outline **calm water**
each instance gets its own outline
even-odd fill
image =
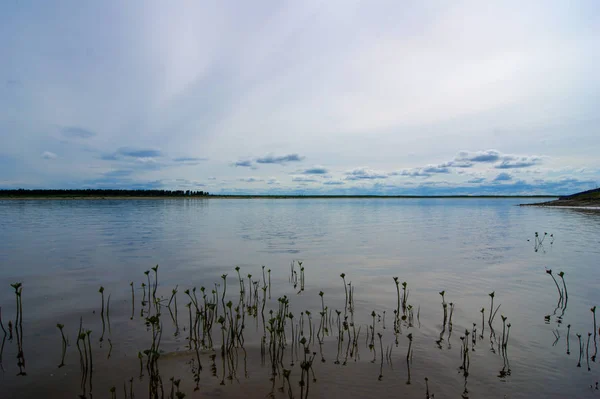
[[[380,371],[379,352],[375,364],[368,348],[362,347],[361,360],[335,366],[336,334],[328,339],[332,355],[326,363],[315,365],[318,380],[309,396],[343,396],[344,389],[355,396],[425,396],[425,376],[435,397],[461,397],[465,381],[460,365],[460,336],[475,323],[480,334],[482,306],[488,319],[490,292],[495,291],[495,304],[502,304],[494,323],[497,335],[501,335],[503,314],[512,325],[506,356],[491,351],[488,327],[469,358],[468,397],[598,397],[600,391],[591,389],[599,379],[600,360],[586,362],[587,334],[593,332],[592,306],[600,303],[598,258],[600,253],[600,213],[563,209],[518,207],[519,199],[352,199],[244,200],[202,199],[194,200],[0,201],[0,303],[4,325],[15,318],[15,295],[10,283],[23,282],[23,345],[27,375],[17,377],[17,342],[5,340],[0,378],[1,397],[76,396],[80,387],[80,365],[74,344],[80,316],[87,328],[93,329],[95,394],[110,398],[109,386],[121,387],[138,365],[137,352],[148,347],[148,333],[139,316],[144,271],[159,263],[159,294],[167,298],[178,284],[179,314],[187,321],[185,288],[214,286],[227,273],[228,294],[239,286],[234,266],[262,281],[262,264],[272,271],[272,301],[266,306],[275,307],[277,296],[287,295],[296,317],[305,309],[321,310],[320,290],[329,309],[343,309],[345,295],[340,273],[355,287],[355,322],[365,330],[373,311],[382,316],[386,310],[386,327],[378,320],[375,332],[381,332],[384,349],[393,346],[392,364],[384,363],[382,381],[377,381]],[[260,398],[269,393],[269,366],[260,366],[259,347],[263,329],[251,327],[246,338],[250,373],[219,387],[207,366],[201,383],[211,387],[206,394],[235,396],[239,386],[253,387]],[[420,322],[403,331],[396,348],[391,324],[397,297],[393,276],[409,283],[409,303],[419,310]],[[192,379],[185,350],[187,330],[177,335],[164,333],[162,347],[165,351],[165,367],[184,382]],[[100,285],[111,295],[111,337],[112,355],[107,360],[108,342],[100,343]],[[555,311],[559,294],[545,268],[565,272],[568,292],[568,307]],[[454,304],[452,336],[446,331],[441,345],[437,344],[442,328],[443,312],[439,292],[445,290],[446,301]],[[289,283],[291,261],[300,259],[305,267],[305,291],[300,294]],[[61,339],[55,323],[63,323],[70,340],[65,367],[57,369],[61,354]],[[407,386],[406,333],[413,332],[412,383]],[[554,234],[535,252],[534,232]],[[135,282],[137,307],[132,321],[130,282]],[[577,333],[581,334],[584,347],[581,367],[577,367],[579,353]],[[570,356],[566,352],[567,327],[570,323]],[[511,375],[501,372],[508,361]],[[588,356],[595,352],[593,335]]]

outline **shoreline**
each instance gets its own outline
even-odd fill
[[[519,206],[547,207],[554,208],[586,209],[591,210],[600,210],[600,201],[596,200],[579,200],[559,199],[557,200],[537,203],[525,204],[520,204]]]

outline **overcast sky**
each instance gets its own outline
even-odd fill
[[[510,194],[567,193],[600,185],[600,1],[585,1],[355,1],[351,0],[293,1],[46,1],[4,0],[0,4],[0,188],[155,188],[205,190],[213,193],[434,194]]]

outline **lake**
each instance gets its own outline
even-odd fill
[[[0,200],[0,303],[3,326],[13,334],[2,341],[0,384],[3,398],[44,397],[129,397],[131,390],[139,397],[149,395],[171,397],[172,376],[188,397],[265,397],[270,394],[275,397],[425,397],[427,391],[440,397],[596,397],[600,360],[595,357],[598,341],[591,308],[599,303],[600,212],[516,206],[539,199],[497,198],[427,199],[208,199],[104,200]],[[213,347],[199,344],[194,307],[193,287],[197,287],[198,310],[206,311],[199,287],[206,287],[208,302],[217,305],[212,333]],[[277,299],[286,295],[288,318],[282,335],[269,335],[269,321],[283,305]],[[154,314],[160,319],[160,356],[154,365],[143,351],[153,347],[153,324],[144,322]],[[223,354],[222,342],[234,335],[236,315],[243,316],[243,341],[234,339]],[[12,284],[21,282],[22,319],[17,323],[17,300]],[[314,357],[305,377],[301,364],[305,358],[301,337],[307,337],[307,361]],[[63,324],[68,343],[61,368],[62,338],[56,323]],[[398,306],[398,293],[403,296],[402,281],[407,283],[408,299]],[[158,264],[157,303],[150,299]],[[491,292],[495,308],[501,305],[489,327]],[[83,332],[91,330],[88,340],[77,340],[81,322]],[[236,267],[240,268],[244,291],[242,300]],[[154,387],[159,367],[162,392]],[[290,371],[291,390],[286,384],[284,369]],[[271,353],[281,351],[274,369]],[[176,287],[177,317],[171,298]],[[225,315],[224,331],[218,321],[219,313]],[[567,295],[558,273],[563,270]],[[451,322],[444,320],[444,304]],[[229,313],[222,312],[232,300]],[[320,312],[326,306],[324,322]]]

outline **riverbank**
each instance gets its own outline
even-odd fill
[[[532,206],[555,207],[583,208],[590,209],[596,209],[600,210],[600,189],[594,189],[566,196],[562,196],[555,200],[545,202],[526,204],[520,204],[520,206]]]

